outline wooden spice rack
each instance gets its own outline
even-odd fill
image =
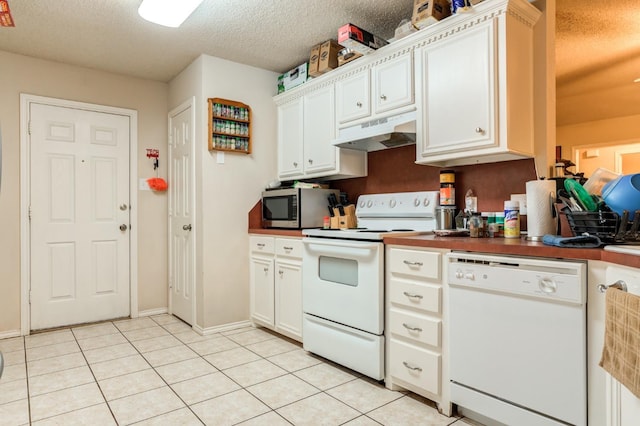
[[[208,126],[209,130],[208,147],[209,150],[236,152],[250,154],[252,149],[251,136],[251,110],[250,106],[240,102],[219,98],[208,98]]]

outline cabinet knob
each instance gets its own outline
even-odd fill
[[[308,163],[311,164],[313,164],[313,160],[312,159],[308,159]]]
[[[358,108],[361,108],[362,107],[362,103],[361,102],[357,102],[356,104]]]
[[[268,269],[270,268],[266,267],[262,270],[266,273],[270,270]]]
[[[279,275],[282,277],[284,273],[284,271],[283,270],[279,270]]]
[[[298,166],[298,163],[297,162],[293,162],[293,166],[296,167]]]
[[[483,134],[485,133],[484,129],[483,129],[480,127],[476,127],[475,130],[475,132],[479,134]]]
[[[387,99],[386,95],[382,94],[381,96],[380,94],[380,99],[384,101],[385,100]]]

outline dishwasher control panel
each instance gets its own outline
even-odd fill
[[[452,286],[462,286],[487,291],[555,300],[559,302],[582,304],[586,302],[586,264],[581,262],[570,262],[555,260],[492,255],[488,254],[466,253],[453,252],[446,255],[448,266],[448,284]]]

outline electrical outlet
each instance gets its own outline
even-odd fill
[[[512,201],[518,201],[519,203],[519,212],[522,216],[527,214],[526,195],[527,194],[511,194],[510,199]]]
[[[144,191],[150,191],[151,189],[148,183],[146,178],[140,178],[139,181],[139,190]]]

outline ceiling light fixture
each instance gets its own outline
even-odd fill
[[[180,26],[193,11],[201,4],[203,0],[143,0],[138,10],[139,15],[146,20],[164,26],[176,28]]]

